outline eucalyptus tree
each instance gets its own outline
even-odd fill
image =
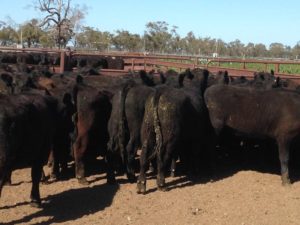
[[[32,19],[28,22],[27,22],[20,26],[18,33],[18,34],[22,34],[22,38],[27,42],[27,45],[29,48],[33,45],[31,44],[36,44],[40,42],[40,39],[44,33],[40,27],[39,25],[39,21],[36,19]]]
[[[169,31],[169,24],[163,21],[159,21],[155,22],[150,22],[146,24],[146,31],[145,35],[146,41],[146,50],[149,51],[153,51],[161,53],[165,53],[168,50],[172,35]]]
[[[42,20],[40,26],[44,28],[54,38],[56,45],[60,48],[65,46],[68,42],[75,34],[75,30],[79,23],[84,19],[85,13],[85,8],[78,5],[74,6],[71,5],[71,0],[38,0],[36,8],[40,11],[46,15]]]
[[[130,52],[137,51],[141,51],[143,47],[143,45],[142,38],[137,34],[133,34],[126,30],[117,30],[116,33],[117,34],[113,36],[112,41],[113,44],[117,50],[124,51],[132,51]]]
[[[3,46],[8,46],[14,44],[18,42],[18,34],[16,30],[10,26],[4,26],[0,31],[0,44]]]
[[[82,32],[78,34],[76,38],[76,43],[77,41],[76,47],[81,48],[93,49],[101,51],[105,51],[106,50],[110,47],[112,40],[111,40],[113,35],[111,33],[107,32],[102,32],[97,29],[95,29],[91,27],[83,27]]]

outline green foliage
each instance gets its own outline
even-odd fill
[[[44,33],[40,27],[39,26],[39,21],[36,19],[32,19],[32,20],[20,26],[18,33],[19,35],[22,31],[22,37],[25,41],[26,40],[28,48],[29,46],[30,48],[32,44],[37,44]],[[20,38],[19,36],[19,40],[20,42]]]
[[[132,34],[128,31],[122,30],[117,30],[116,33],[117,33],[112,39],[112,43],[114,44],[115,48],[121,51],[132,51],[130,52],[136,51],[140,51],[142,48],[142,41],[141,37],[137,34]]]
[[[7,46],[12,45],[12,44],[17,42],[18,38],[18,34],[15,29],[14,29],[10,26],[6,27],[3,27],[0,31],[0,37],[1,45],[3,46]]]
[[[84,27],[83,30],[83,32],[79,33],[76,37],[76,47],[83,48],[95,49],[101,51],[108,49],[111,43],[111,41],[112,35],[108,32],[102,32],[98,30],[96,30],[90,27]]]
[[[172,37],[172,35],[169,31],[169,26],[166,22],[162,21],[157,21],[159,22],[150,22],[146,24],[147,31],[145,36],[147,45],[146,46],[146,50],[155,52],[164,53],[168,52],[169,44],[170,41]]]

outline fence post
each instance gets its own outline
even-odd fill
[[[267,69],[268,64],[266,62],[265,64],[265,72],[267,72],[267,71],[268,67]]]
[[[198,64],[198,61],[197,56],[194,61],[194,68],[196,68]]]
[[[61,49],[60,56],[60,73],[64,73],[65,69],[65,52],[62,50]]]
[[[275,73],[279,73],[279,68],[280,64],[278,63],[276,63],[275,66]]]
[[[131,67],[132,73],[134,70],[134,58],[132,58],[132,62],[130,63],[132,63]]]

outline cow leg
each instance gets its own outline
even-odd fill
[[[2,162],[0,157],[0,163],[3,165],[0,165],[0,196],[1,198],[1,194],[3,186],[4,186],[7,175],[6,174],[8,170],[6,166],[2,164],[4,164],[4,159]]]
[[[170,161],[171,155],[172,152],[175,146],[174,143],[169,143],[166,148],[163,146],[158,154],[157,161],[157,184],[158,190],[163,191],[165,191],[166,190],[165,185],[165,175],[167,166]]]
[[[49,155],[47,165],[48,167],[52,167],[53,161],[54,161],[53,150],[51,150]]]
[[[58,169],[57,162],[54,161],[58,159],[56,158],[58,157],[54,156],[54,152],[55,151],[51,150],[48,158],[47,166],[50,167],[50,178],[54,179],[54,181],[57,177],[58,173]],[[42,181],[44,181],[45,175],[43,171],[42,177]],[[55,149],[55,144],[54,147]]]
[[[4,178],[4,185],[10,186],[12,184],[11,179],[12,171],[13,170],[9,169],[6,174]]]
[[[78,180],[78,182],[84,185],[88,185],[89,184],[85,177],[85,170],[83,160],[83,156],[87,146],[88,140],[88,134],[84,134],[86,135],[78,135],[77,139],[75,143],[74,151],[75,165],[75,171],[76,177]]]
[[[107,183],[110,184],[115,184],[116,182],[114,170],[114,165],[113,167],[114,163],[113,164],[114,160],[114,156],[113,151],[112,153],[109,149],[105,158],[106,159],[107,171]]]
[[[277,141],[278,144],[279,156],[281,167],[281,175],[282,183],[285,187],[286,186],[291,184],[289,177],[288,160],[289,162],[289,143],[286,141],[281,140]]]
[[[220,125],[218,128],[214,127],[214,129],[211,133],[210,131],[208,137],[208,142],[207,147],[209,152],[208,155],[209,153],[208,159],[209,157],[209,167],[208,172],[211,176],[211,179],[214,180],[216,179],[217,161],[217,150],[216,148],[219,143],[220,145],[220,135],[222,130],[222,126]]]
[[[130,140],[126,147],[127,155],[127,160],[126,164],[127,168],[126,169],[127,173],[127,177],[131,184],[132,183],[136,182],[136,179],[134,169],[134,165],[136,149],[136,144],[134,140],[132,139],[130,139]]]
[[[148,168],[149,172],[154,173],[156,173],[157,164],[155,159],[154,159],[150,160],[150,162]]]
[[[172,157],[171,166],[171,175],[170,173],[171,177],[175,177],[176,173],[175,175],[176,169],[176,164],[177,156],[173,156],[175,157]]]
[[[140,194],[140,193],[145,194],[146,190],[146,171],[148,167],[148,162],[147,158],[148,146],[147,140],[146,140],[142,147],[140,158],[140,172],[137,183],[137,193]]]
[[[31,170],[32,186],[30,198],[31,198],[31,206],[39,208],[40,206],[41,208],[41,202],[39,188],[39,184],[41,179],[42,173],[42,169],[43,167],[41,162],[38,162],[33,165]]]
[[[55,152],[51,151],[52,158],[50,177],[54,180],[56,180],[58,178],[59,174],[59,163],[57,154]],[[49,161],[48,162],[49,164]]]

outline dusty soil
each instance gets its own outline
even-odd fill
[[[167,178],[168,191],[162,192],[156,190],[155,177],[151,176],[148,181],[147,186],[148,192],[144,195],[136,195],[136,185],[127,183],[125,177],[119,176],[118,180],[121,184],[112,186],[105,183],[105,174],[101,173],[89,176],[88,180],[92,183],[88,186],[81,186],[74,178],[45,185],[41,185],[41,195],[43,199],[43,209],[32,208],[28,203],[31,184],[29,169],[16,170],[13,174],[13,186],[5,186],[0,201],[0,224],[102,224],[123,225],[127,224],[146,225],[151,224],[160,225],[209,224],[248,225],[252,224],[265,225],[300,224],[300,180],[296,180],[291,187],[282,187],[279,174],[268,172],[260,172],[254,166],[254,169],[219,169],[219,176],[213,181],[202,179],[197,179],[193,182],[184,176],[179,176],[175,178]]]

